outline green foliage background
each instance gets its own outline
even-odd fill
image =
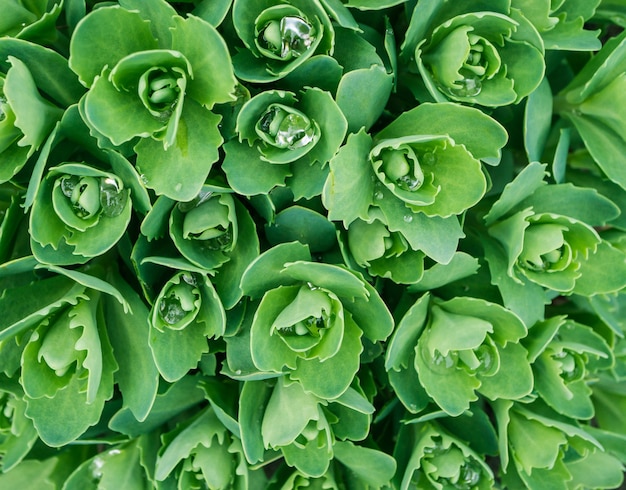
[[[56,489],[509,489],[565,490],[622,488],[626,461],[626,65],[626,2],[619,0],[184,0],[0,0],[0,487]]]

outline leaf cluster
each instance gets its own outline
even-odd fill
[[[626,142],[626,5],[620,0],[184,0],[3,0],[0,16],[0,488],[101,489],[492,489],[570,490],[622,488],[626,462]]]

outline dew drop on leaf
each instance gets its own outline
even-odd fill
[[[412,177],[408,174],[401,177],[396,180],[396,184],[402,189],[408,191],[413,191],[419,188],[422,183],[419,179]]]
[[[188,313],[182,308],[180,300],[174,296],[169,296],[161,301],[159,305],[159,313],[164,322],[170,325],[174,325],[181,321]]]
[[[473,97],[479,95],[482,89],[482,84],[479,78],[474,77],[470,77],[459,80],[454,83],[455,87],[449,89],[450,93],[459,97]]]
[[[411,223],[413,220],[413,216],[411,215],[405,215],[403,218],[403,220],[407,223]]]
[[[126,206],[128,198],[128,194],[122,190],[116,180],[112,178],[103,178],[100,183],[100,203],[102,210],[102,214],[107,217],[114,217],[118,216],[122,213]]]

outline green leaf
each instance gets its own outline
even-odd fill
[[[535,468],[543,468],[550,469],[555,465],[561,448],[567,441],[566,435],[559,429],[547,426],[536,420],[529,419],[521,415],[516,411],[511,411],[508,427],[508,437],[515,459],[521,466],[525,472],[530,474]]]
[[[168,434],[170,440],[162,447],[156,463],[155,472],[155,480],[162,481],[166,479],[179,463],[186,459],[193,457],[196,450],[201,446],[208,448],[220,444],[216,441],[224,441],[226,429],[220,423],[213,410],[205,409],[186,426],[179,431],[174,431],[172,435]]]
[[[242,144],[232,139],[224,145],[225,157],[221,167],[226,175],[229,184],[235,192],[248,196],[262,194],[266,194],[275,187],[285,185],[285,179],[292,174],[289,166],[282,164],[273,164],[259,159],[259,153],[256,147],[250,147],[246,144]]]
[[[166,125],[163,121],[157,119],[150,114],[137,94],[123,90],[118,90],[110,80],[110,72],[105,70],[95,78],[91,88],[84,98],[84,116],[88,124],[111,140],[114,145],[118,146],[137,137],[148,137],[164,129]]]
[[[111,69],[124,57],[133,53],[158,48],[158,41],[154,39],[149,22],[144,20],[137,11],[130,11],[118,6],[108,6],[104,8],[96,9],[79,22],[71,38],[69,64],[70,68],[77,73],[82,83],[90,88],[96,77],[101,74],[103,68],[107,66]]]
[[[42,490],[54,490],[57,486],[51,477],[59,460],[55,458],[49,458],[44,460],[29,459],[25,461],[12,471],[0,474],[0,483],[3,487],[10,488],[27,488],[31,485],[35,485]]]
[[[355,445],[349,441],[337,441],[334,445],[333,449],[335,458],[358,476],[358,478],[369,485],[378,486],[384,486],[390,481],[396,470],[396,461],[389,455],[377,450],[365,447]]]
[[[370,136],[364,131],[359,131],[358,133],[349,135],[346,144],[341,147],[336,155],[330,161],[330,172],[323,191],[322,198],[324,205],[328,210],[328,219],[335,221],[343,221],[345,227],[358,218],[368,220],[368,211],[374,191],[373,173],[368,161],[368,156],[372,141]]]
[[[141,423],[136,419],[129,408],[123,408],[114,414],[108,425],[110,429],[132,437],[136,437],[142,434],[146,434],[158,428],[163,424],[199,404],[206,401],[205,394],[200,388],[198,377],[192,376],[186,376],[171,385],[164,385],[162,390],[156,397],[148,416]]]
[[[75,74],[70,69],[66,58],[58,52],[35,43],[7,36],[0,39],[0,71],[6,73],[10,66],[8,60],[10,56],[20,59],[27,67],[32,76],[36,86],[44,93],[48,95],[61,106],[66,107],[76,103],[85,91],[84,87],[79,83]]]
[[[408,361],[413,356],[415,347],[420,336],[426,324],[429,308],[430,294],[426,293],[417,300],[409,309],[401,319],[387,347],[385,361],[385,366],[388,371],[393,370],[399,371],[410,367]]]
[[[606,129],[604,125],[584,116],[580,116],[573,114],[567,114],[566,117],[571,120],[574,126],[580,135],[593,158],[601,169],[610,179],[621,187],[626,189],[626,172],[620,164],[619,156],[624,150],[624,143],[620,136],[614,132]]]
[[[548,300],[543,288],[523,277],[515,281],[508,273],[508,265],[506,255],[496,242],[484,239],[485,258],[488,264],[492,279],[492,283],[498,287],[505,306],[510,309],[520,317],[527,326],[532,325],[544,318],[544,310]]]
[[[590,253],[588,259],[581,262],[581,267],[579,270],[581,277],[577,279],[574,292],[584,296],[594,296],[598,294],[605,294],[617,292],[626,287],[626,255],[623,250],[618,249],[606,241],[601,241],[594,252]]]
[[[149,330],[148,310],[138,294],[124,281],[117,274],[113,274],[110,279],[129,304],[130,312],[124,311],[117,302],[104,298],[105,321],[108,327],[107,331],[113,348],[116,361],[120,368],[116,376],[116,380],[122,393],[125,408],[129,409],[137,420],[141,422],[148,416],[153,406],[157,393],[159,376],[148,344]]]
[[[154,0],[147,2],[136,0],[120,0],[119,3],[125,9],[136,12],[146,21],[150,23],[150,27],[154,35],[155,40],[158,41],[160,47],[164,48],[171,46],[172,36],[171,29],[173,29],[175,20],[177,17],[175,9],[164,0]]]
[[[175,144],[166,150],[162,142],[151,138],[144,138],[134,147],[137,154],[136,166],[146,186],[158,193],[179,201],[189,201],[198,195],[213,165],[218,159],[218,149],[223,141],[218,129],[219,122],[221,118],[191,100],[186,99],[176,135]],[[181,164],[185,169],[184,173],[179,171]]]
[[[81,490],[90,489],[94,478],[93,469],[97,466],[98,484],[108,486],[112,488],[126,488],[130,490],[139,490],[143,488],[146,475],[140,463],[140,452],[137,442],[133,442],[125,445],[118,445],[111,449],[104,451],[82,463],[70,476],[64,484],[65,490]]]
[[[265,450],[262,433],[262,425],[266,407],[272,393],[271,386],[263,381],[247,381],[243,384],[239,401],[239,421],[241,429],[243,449],[247,460],[252,464],[262,461],[264,456]]]
[[[485,222],[489,227],[497,220],[504,216],[526,198],[531,195],[539,188],[547,184],[544,179],[547,174],[545,171],[546,165],[537,162],[533,162],[528,165],[516,176],[514,180],[507,184],[500,197],[492,207],[485,217]]]
[[[232,4],[232,0],[219,0],[217,1],[203,1],[198,4],[194,10],[193,14],[208,22],[215,27],[220,25],[228,13]]]
[[[296,383],[287,384],[284,377],[278,379],[266,406],[261,429],[264,443],[267,447],[278,448],[294,443],[295,439],[302,433],[310,421],[319,419],[318,402],[316,397],[305,392],[300,384]]]
[[[344,298],[351,300],[355,298],[364,299],[369,296],[369,292],[365,282],[354,273],[340,266],[330,264],[306,261],[297,261],[285,263],[284,275],[295,280],[310,283],[314,287],[322,288],[332,292],[343,300]]]
[[[232,64],[225,41],[213,26],[197,17],[191,16],[184,19],[176,15],[173,19],[175,26],[172,30],[172,49],[177,50],[184,54],[193,68],[193,80],[189,83],[187,94],[203,106],[209,108],[218,103],[224,103],[236,100],[234,94],[237,82],[234,75]]]
[[[0,341],[19,334],[25,330],[34,326],[51,314],[66,305],[75,305],[79,299],[85,299],[85,287],[64,276],[56,276],[19,287],[7,288],[0,297],[0,314],[6,326],[0,332]]]
[[[20,59],[9,56],[11,67],[8,71],[4,83],[3,90],[8,102],[15,114],[15,126],[19,128],[23,134],[22,138],[16,143],[20,146],[29,146],[28,156],[32,155],[46,139],[63,113],[62,109],[55,106],[40,95],[34,80],[26,65]]]
[[[64,387],[55,393],[54,397],[26,398],[28,405],[26,411],[27,416],[32,419],[40,437],[48,446],[59,447],[74,441],[91,426],[96,424],[100,419],[105,402],[113,396],[113,374],[117,368],[108,339],[101,337],[102,353],[102,377],[98,386],[96,396],[92,403],[86,403],[86,397],[84,391],[84,381],[78,376],[74,375]],[[63,418],[59,420],[58,413],[64,413]],[[36,363],[35,358],[30,361]],[[102,330],[99,335],[103,335]]]
[[[279,243],[290,242],[296,240],[307,245],[313,254],[326,251],[336,244],[336,230],[333,224],[320,214],[308,208],[295,205],[280,211],[276,216],[274,222],[270,225],[266,225],[265,230],[267,238],[271,245],[275,245]]]
[[[528,352],[518,343],[509,342],[502,348],[498,348],[498,352],[500,360],[500,367],[496,374],[492,376],[478,376],[481,382],[479,392],[490,399],[493,400],[500,398],[505,399],[520,399],[531,394],[534,385],[533,373],[528,358]]]
[[[594,189],[578,187],[568,183],[538,187],[534,193],[519,203],[519,207],[531,207],[535,213],[550,213],[563,215],[583,222],[591,226],[602,226],[616,219],[620,213],[619,208],[612,202]]]
[[[464,252],[456,252],[448,264],[437,263],[425,271],[423,276],[417,283],[410,285],[407,289],[411,292],[421,292],[439,288],[455,281],[469,277],[476,273],[479,267],[478,259]]]
[[[297,283],[296,279],[286,277],[283,272],[286,263],[300,261],[307,261],[311,260],[311,256],[308,247],[296,241],[288,243],[279,244],[269,249],[257,257],[248,267],[245,271],[241,280],[241,287],[244,293],[252,298],[259,298],[267,291],[281,285],[291,285]]]
[[[348,122],[348,129],[349,133],[355,133],[362,129],[368,131],[381,115],[391,92],[393,82],[393,78],[382,65],[372,65],[371,67],[350,71],[342,77],[338,87],[336,99]],[[369,93],[367,98],[359,97],[365,89]]]
[[[457,248],[458,240],[465,236],[462,230],[456,215],[445,218],[438,216],[428,216],[422,213],[415,213],[404,205],[401,200],[396,199],[388,190],[382,189],[383,198],[376,203],[382,210],[390,230],[402,233],[414,250],[420,250],[438,263],[446,264],[451,261]]]
[[[547,138],[551,128],[552,118],[552,92],[548,81],[545,77],[536,90],[529,95],[526,104],[526,109],[524,115],[524,138],[527,157],[530,162],[541,161]]]
[[[323,399],[333,399],[343,395],[350,385],[359,368],[360,362],[360,355],[363,350],[361,342],[362,331],[349,315],[344,317],[345,325],[345,330],[341,346],[337,354],[321,362],[316,358],[311,359],[297,358],[297,368],[289,374],[290,378],[300,382],[305,391],[310,392]]]

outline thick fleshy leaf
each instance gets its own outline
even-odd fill
[[[235,100],[234,94],[236,83],[231,61],[225,41],[213,26],[197,17],[191,16],[184,19],[178,16],[174,17],[175,27],[172,31],[172,48],[184,54],[193,68],[193,80],[189,83],[187,94],[199,103],[208,108],[218,103],[225,103]]]
[[[268,447],[277,448],[291,444],[304,430],[309,422],[319,419],[318,400],[315,396],[305,393],[302,387],[297,383],[286,384],[285,379],[280,377],[275,385],[266,407],[261,428],[264,443]]]
[[[289,374],[290,378],[300,382],[305,391],[310,392],[323,399],[332,399],[341,396],[349,387],[359,368],[360,355],[363,349],[361,342],[361,331],[349,315],[345,315],[345,331],[340,349],[337,354],[323,361],[316,359],[297,358],[297,368]]]
[[[40,96],[34,81],[27,67],[20,59],[9,56],[11,67],[8,71],[4,83],[3,91],[15,115],[15,126],[21,130],[23,137],[16,143],[20,146],[30,146],[28,156],[32,155],[40,146],[48,136],[62,114],[62,110]]]
[[[351,442],[347,441],[337,441],[333,448],[335,458],[357,475],[361,479],[369,485],[377,485],[384,486],[390,481],[394,474],[396,469],[396,463],[394,459],[385,453],[369,448],[355,445]]]
[[[159,194],[181,201],[189,201],[198,195],[213,165],[218,159],[218,149],[223,141],[218,128],[221,117],[214,114],[191,100],[186,100],[183,109],[174,145],[165,150],[162,142],[151,138],[144,138],[136,145],[137,159],[136,165],[137,169],[145,181],[145,185]],[[181,164],[185,168],[184,172],[179,171]]]
[[[238,193],[248,196],[266,194],[275,187],[285,185],[285,179],[292,174],[288,165],[272,164],[260,159],[258,151],[255,147],[250,147],[246,144],[241,144],[232,140],[223,146],[226,155],[221,167],[225,174],[231,187]]]
[[[359,131],[358,133],[349,135],[346,144],[341,147],[336,155],[330,162],[330,173],[326,182],[322,196],[323,202],[328,211],[328,219],[335,221],[342,221],[346,227],[357,218],[367,220],[369,207],[374,193],[374,176],[368,161],[368,156],[372,141],[370,136],[364,131]]]

